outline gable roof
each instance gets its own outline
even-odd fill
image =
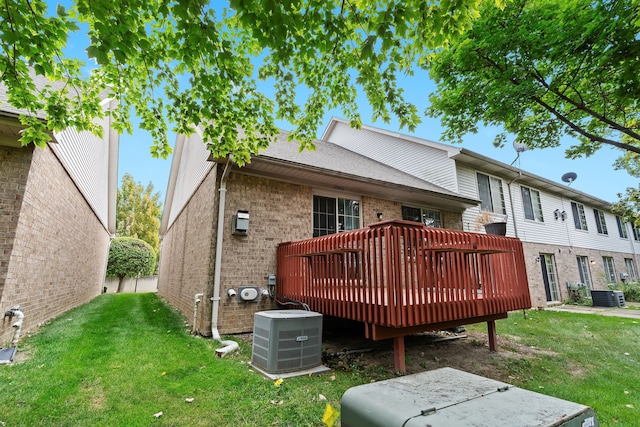
[[[459,164],[506,179],[536,189],[560,196],[607,211],[611,209],[611,203],[575,189],[565,184],[556,182],[543,177],[493,159],[468,149],[429,140],[410,135],[403,134],[363,124],[363,129],[404,141],[446,151],[449,157]],[[336,126],[349,126],[349,122],[340,118],[333,117],[324,133],[323,138],[330,134]]]
[[[316,151],[298,151],[299,144],[295,141],[288,142],[288,133],[282,131],[275,142],[258,155],[253,157],[251,163],[236,171],[243,173],[268,177],[329,189],[354,192],[400,202],[419,203],[455,211],[460,211],[479,204],[478,200],[460,195],[441,187],[332,143],[320,140],[315,140]]]

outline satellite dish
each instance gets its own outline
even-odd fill
[[[513,165],[519,158],[521,153],[525,151],[528,147],[522,142],[521,142],[516,138],[513,142],[512,144],[514,149],[517,153],[517,155],[513,162],[510,164]]]
[[[578,175],[574,172],[568,172],[561,176],[562,181],[568,183],[568,185],[571,185],[572,182],[576,180],[577,176]]]
[[[521,142],[516,138],[513,142],[513,146],[514,150],[518,153],[521,153],[527,150],[528,147],[527,146],[525,143]]]

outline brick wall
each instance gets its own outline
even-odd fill
[[[255,286],[264,290],[267,286],[266,275],[276,273],[276,249],[280,242],[303,240],[312,237],[312,210],[313,190],[309,187],[238,174],[231,174],[228,183],[227,201],[225,215],[228,225],[225,227],[219,326],[220,333],[235,333],[252,331],[254,312],[276,308],[270,299],[259,298],[257,302],[240,302],[235,298],[229,298],[226,293],[229,288],[237,289],[241,286]],[[378,222],[377,213],[383,212],[383,220],[401,219],[401,203],[370,197],[361,197],[361,206],[364,226]],[[248,236],[236,236],[231,233],[231,218],[239,210],[248,210],[250,217],[250,228]],[[455,218],[456,213],[444,213],[445,217]],[[457,218],[461,222],[461,215],[457,213]]]
[[[13,148],[0,146],[0,302],[2,297],[8,270],[10,256],[23,198],[33,151],[31,148]]]
[[[238,295],[240,287],[257,287],[259,292],[267,288],[267,275],[277,273],[276,252],[278,244],[288,241],[304,240],[312,237],[312,211],[313,191],[311,187],[267,179],[234,172],[228,176],[224,220],[218,330],[222,335],[252,331],[254,314],[259,311],[279,308],[271,299],[260,296],[256,302],[240,301],[237,296],[229,297],[227,293],[229,289],[234,289]],[[160,294],[183,314],[189,323],[193,324],[194,295],[201,292],[205,295],[198,307],[197,331],[204,336],[211,336],[211,298],[213,294],[218,210],[218,187],[222,172],[222,167],[207,176],[165,235],[162,242],[158,289]],[[384,220],[401,218],[401,203],[369,197],[362,197],[362,218],[365,226],[379,221],[376,214],[382,211]],[[249,233],[245,236],[232,234],[233,216],[240,210],[249,212]],[[444,217],[460,220],[461,214],[443,212]]]
[[[205,178],[185,207],[179,214],[162,239],[158,283],[158,293],[186,316],[189,322],[193,324],[194,296],[198,293],[203,293],[198,309],[197,331],[204,335],[211,335],[210,327],[211,309],[211,288],[213,281],[213,271],[214,257],[211,249],[215,246],[214,219],[217,213],[218,192],[216,186],[216,168],[213,168]]]
[[[70,309],[87,302],[100,293],[105,273],[109,242],[109,235],[58,160],[49,148],[42,149],[18,148],[24,152],[11,154],[24,163],[24,153],[34,151],[24,191],[23,200],[14,232],[15,238],[9,257],[0,304],[0,314],[19,303],[25,315],[23,332]],[[0,343],[9,340],[12,334],[11,321],[8,317],[0,323]],[[23,164],[18,173],[26,172]]]
[[[271,299],[259,297],[257,302],[239,302],[237,298],[227,298],[227,290],[232,288],[237,291],[239,286],[256,286],[260,289],[267,289],[267,274],[276,274],[276,250],[279,243],[310,238],[312,234],[312,193],[311,188],[288,183],[233,173],[229,176],[227,187],[228,189],[225,213],[224,246],[222,257],[220,315],[218,324],[220,333],[235,333],[252,331],[254,312],[277,308]],[[239,210],[248,210],[250,217],[249,232],[247,236],[232,235],[231,218]]]
[[[588,263],[592,289],[608,289],[608,284],[604,274],[603,256],[609,256],[613,258],[618,280],[620,272],[626,272],[624,258],[633,258],[632,254],[619,253],[573,247],[523,242],[525,260],[532,303],[534,307],[543,307],[547,305],[541,265],[537,259],[540,254],[553,254],[557,276],[558,287],[561,302],[569,298],[566,282],[580,282],[580,276],[577,261],[578,256],[587,257],[594,264]]]

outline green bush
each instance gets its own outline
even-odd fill
[[[640,283],[637,282],[633,283],[623,283],[613,284],[609,285],[609,289],[614,290],[620,290],[624,292],[625,301],[630,302],[640,302]]]
[[[146,276],[151,274],[155,271],[156,261],[156,255],[154,250],[149,244],[142,240],[128,237],[118,237],[112,240],[110,247],[107,268],[107,277],[119,277],[118,293],[122,291],[123,281],[124,277],[134,277],[138,275]]]

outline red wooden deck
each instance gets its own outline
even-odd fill
[[[394,338],[396,369],[404,372],[404,336],[429,330],[443,329],[471,323],[488,322],[491,349],[495,350],[495,320],[506,317],[509,311],[530,308],[531,304],[521,241],[513,238],[426,227],[416,223],[404,221],[386,221],[362,229],[295,242],[282,243],[278,249],[277,293],[285,297],[308,305],[310,309],[324,314],[364,322],[366,336],[375,340]]]

